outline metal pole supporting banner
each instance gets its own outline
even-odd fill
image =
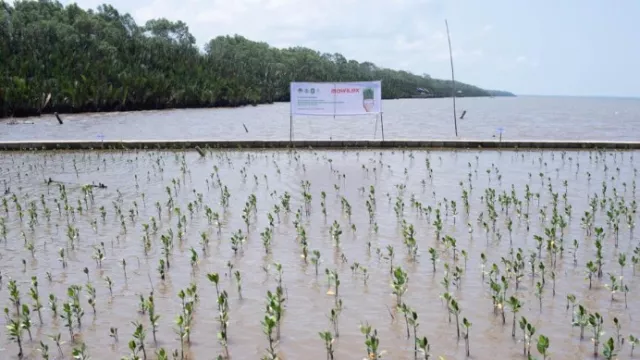
[[[380,115],[381,129],[382,137],[382,141],[386,140],[384,138],[384,127],[383,118],[383,114],[381,111]]]
[[[290,85],[290,142],[294,141],[293,140],[293,109],[294,91],[293,82],[291,82]]]
[[[293,114],[290,114],[290,142],[294,141],[293,140]]]
[[[378,119],[378,115],[376,115],[376,120],[374,128],[374,140],[376,139],[377,133],[377,127]]]

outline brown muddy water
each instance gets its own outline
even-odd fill
[[[54,115],[14,120],[18,125],[7,125],[12,119],[0,120],[0,140],[137,140],[141,139],[158,140],[176,139],[193,140],[211,139],[220,140],[288,140],[290,135],[290,103],[273,104],[229,109],[225,108],[102,113],[62,114],[64,125],[59,125]],[[457,98],[458,117],[466,110],[464,118],[457,121],[459,139],[484,140],[502,137],[506,140],[578,140],[637,141],[640,124],[640,99],[521,96],[489,98]],[[451,99],[404,99],[383,101],[385,140],[446,140],[455,138]],[[296,116],[293,123],[293,135],[295,140],[381,140],[381,125],[375,116],[332,117]]]
[[[518,317],[524,316],[537,327],[530,350],[537,359],[536,341],[541,333],[550,339],[550,359],[593,359],[592,331],[587,325],[582,342],[566,306],[569,293],[591,313],[598,312],[604,317],[602,342],[617,335],[613,319],[619,319],[621,337],[640,336],[640,290],[632,259],[638,241],[630,224],[639,221],[635,207],[638,152],[394,151],[247,151],[211,152],[203,159],[195,152],[132,152],[6,153],[0,159],[1,177],[6,183],[6,209],[0,205],[6,236],[0,240],[1,306],[13,309],[7,289],[10,279],[17,280],[22,303],[31,305],[30,278],[37,276],[42,307],[42,325],[35,310],[31,314],[33,340],[22,332],[26,358],[40,359],[39,341],[49,345],[50,358],[71,358],[71,350],[84,342],[91,359],[114,359],[131,355],[127,345],[135,328],[131,322],[140,320],[147,332],[145,347],[150,359],[161,346],[169,352],[180,348],[175,319],[182,311],[178,292],[195,282],[198,295],[189,343],[184,348],[188,359],[213,359],[224,352],[216,337],[219,330],[215,288],[205,275],[219,272],[221,288],[229,292],[229,352],[232,359],[257,359],[265,355],[268,343],[261,324],[265,314],[267,291],[276,291],[276,263],[282,264],[282,281],[287,295],[277,351],[281,359],[326,359],[325,347],[317,332],[333,329],[328,317],[335,301],[324,269],[337,270],[340,279],[339,296],[344,305],[339,316],[339,337],[335,342],[335,359],[361,359],[366,356],[365,339],[358,326],[367,322],[377,330],[384,359],[413,359],[413,339],[407,339],[404,316],[395,309],[396,298],[392,293],[388,247],[394,248],[393,264],[408,272],[408,288],[401,300],[418,313],[418,335],[428,337],[432,358],[465,359],[465,340],[457,340],[455,315],[450,323],[446,303],[442,298],[445,264],[449,264],[450,293],[460,305],[460,315],[473,323],[468,334],[472,359],[523,359],[523,334],[518,326],[515,339],[511,335],[512,312],[507,305],[505,326],[493,305],[489,270],[494,262],[509,284],[505,297],[515,296],[524,303]],[[68,300],[67,288],[73,284],[84,286],[80,298],[84,313],[81,330],[74,325],[75,343],[60,316],[54,318],[46,300],[51,293],[57,296],[60,308]],[[592,290],[586,275],[586,262],[596,260],[595,234],[588,235],[581,220],[597,195],[593,227],[603,227],[603,278],[594,277]],[[147,296],[154,289],[156,312],[160,315],[155,345],[147,315],[139,313],[139,295]],[[511,259],[510,250],[522,249],[525,265],[518,289],[502,258]],[[558,195],[556,220],[562,217],[567,227],[556,227],[556,265],[547,246],[545,228],[553,228],[553,193]],[[157,268],[163,256],[161,237],[171,230],[174,235],[166,279],[162,281]],[[7,317],[2,318],[0,359],[17,359],[18,348],[6,332]],[[320,250],[319,276],[310,260],[304,261],[300,236],[294,224],[297,216],[306,233],[309,253]],[[414,226],[418,257],[412,260],[403,236],[403,221]],[[626,307],[623,290],[611,296],[609,274],[621,275],[628,288]],[[439,208],[443,225],[439,235],[457,239],[457,259],[453,259],[453,247],[437,238],[436,212]],[[266,253],[261,234],[269,226],[268,213],[275,217],[270,253]],[[544,239],[533,277],[528,254],[538,252],[534,234]],[[249,210],[249,229],[241,216],[251,194],[256,195],[256,212]],[[235,256],[230,239],[240,228],[246,239]],[[492,225],[486,190],[495,189],[495,231]],[[371,186],[375,187],[375,217],[371,225],[367,205]],[[542,282],[539,261],[546,267],[541,311],[535,285]],[[87,281],[97,289],[95,316],[88,302]],[[215,224],[209,224],[205,208],[220,214],[220,233]],[[81,185],[104,183],[108,188],[92,188],[93,198],[85,196]],[[227,264],[241,273],[242,299]],[[100,268],[92,256],[103,242],[105,257]],[[63,357],[47,335],[61,333]],[[338,245],[329,234],[335,220],[342,230]],[[150,224],[156,219],[157,231],[150,228],[146,252],[143,224]],[[626,340],[617,358],[630,359],[631,346]],[[432,248],[439,254],[434,274],[428,249]],[[309,181],[310,204],[306,206],[302,183]],[[229,207],[222,206],[222,187],[228,187]],[[464,271],[456,286],[452,272],[456,266]],[[285,192],[291,196],[289,213],[281,203]],[[69,240],[67,226],[79,229],[77,238]],[[608,210],[619,229],[617,249],[614,225],[609,223]],[[64,248],[68,266],[64,268],[57,252]],[[118,327],[118,342],[108,335],[110,327]],[[464,209],[463,188],[468,192],[469,213]],[[113,296],[109,294],[105,276],[113,280]],[[60,183],[66,188],[67,210],[61,196]],[[326,216],[322,213],[322,192],[326,192]],[[191,247],[198,255],[197,264],[191,265]],[[627,254],[625,267],[619,266],[619,254]],[[210,237],[209,245],[201,245],[202,232]],[[525,192],[527,184],[532,194],[527,202]],[[167,188],[174,202],[169,209]],[[483,274],[481,252],[487,259]],[[512,198],[506,207],[498,200]],[[273,205],[281,208],[278,221]],[[126,259],[126,280],[121,262]],[[574,262],[574,238],[578,244]],[[107,212],[103,221],[100,208]],[[22,208],[22,221],[16,203]]]

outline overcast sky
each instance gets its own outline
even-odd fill
[[[129,12],[141,26],[149,19],[162,17],[186,22],[200,46],[217,35],[240,34],[252,40],[264,41],[276,47],[303,46],[324,52],[338,52],[350,59],[373,62],[380,66],[407,70],[419,74],[426,73],[438,78],[450,78],[445,19],[449,22],[457,80],[487,88],[509,90],[519,94],[566,95],[640,96],[640,0],[337,0],[112,0],[111,4],[120,11]],[[105,1],[98,0],[77,0],[80,7],[93,8]]]

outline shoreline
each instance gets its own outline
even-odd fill
[[[192,149],[200,148],[207,149],[406,149],[450,149],[473,150],[491,149],[556,150],[640,150],[640,141],[603,141],[523,140],[505,140],[501,141],[493,140],[403,140],[399,139],[391,140],[348,140],[344,141],[322,140],[212,140],[203,139],[199,140],[117,140],[98,141],[92,140],[51,140],[29,141],[0,141],[0,151],[99,150],[147,150]]]
[[[126,113],[179,110],[218,109],[237,109],[247,107],[254,107],[264,105],[271,105],[279,103],[290,103],[289,99],[285,100],[275,100],[270,102],[242,103],[231,105],[179,105],[149,106],[142,105],[132,106],[107,106],[100,108],[89,107],[73,108],[66,106],[53,106],[49,105],[41,110],[33,109],[8,116],[3,116],[0,111],[0,122],[7,122],[18,119],[31,119],[52,116],[56,113],[67,116],[97,114]],[[384,98],[381,100],[403,100],[450,99],[450,96],[414,97]],[[458,98],[491,98],[493,97],[488,95],[471,95],[467,96],[456,97]],[[518,97],[515,95],[498,95],[493,98],[513,98]]]

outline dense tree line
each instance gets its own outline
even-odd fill
[[[68,112],[155,109],[181,107],[235,106],[288,100],[290,81],[336,81],[383,80],[383,98],[411,97],[418,88],[428,89],[434,96],[450,96],[452,82],[378,67],[372,63],[349,60],[339,54],[324,54],[305,48],[276,49],[265,43],[250,41],[241,36],[220,36],[208,42],[202,51],[195,44],[195,39],[184,22],[172,22],[165,19],[150,20],[143,26],[137,25],[129,14],[122,14],[110,5],[102,5],[95,10],[83,10],[74,3],[65,7],[55,0],[17,1],[12,5],[0,0],[0,116],[23,116],[55,111]],[[456,83],[456,88],[466,96],[488,96],[489,92],[474,86]]]

